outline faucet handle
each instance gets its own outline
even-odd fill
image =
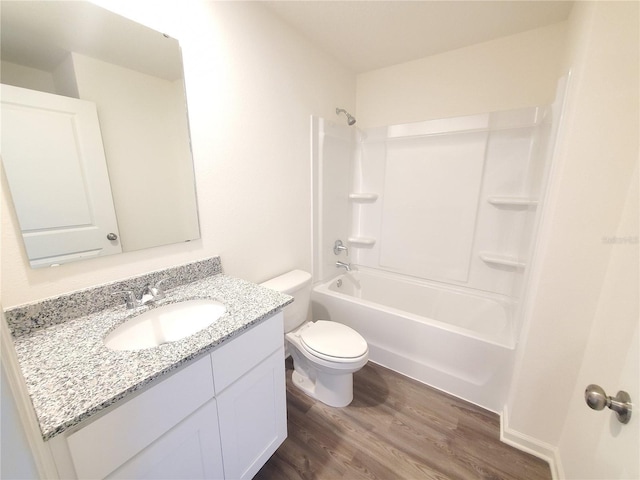
[[[149,290],[150,294],[153,296],[154,300],[157,300],[165,298],[165,293],[163,289],[162,288],[162,283],[169,279],[170,278],[163,278],[156,283],[154,287],[150,287]]]
[[[125,300],[126,308],[128,309],[132,309],[136,307],[138,302],[134,292],[129,290],[124,290],[126,291],[120,291],[112,292],[111,295],[123,294],[125,296]]]
[[[341,251],[345,251],[346,255],[348,255],[348,247],[346,247],[340,239],[339,239],[334,242],[334,244],[333,251],[335,255],[339,255]]]

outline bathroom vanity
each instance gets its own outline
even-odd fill
[[[226,478],[239,479],[252,478],[286,437],[286,410],[282,313],[278,313],[166,378],[94,420],[53,438],[50,443],[61,478],[159,479],[164,478]]]
[[[21,308],[8,310],[6,314],[15,336],[14,344],[43,435],[54,457],[59,478],[125,478],[129,479],[196,478],[252,478],[286,437],[286,401],[285,392],[283,307],[292,301],[291,297],[218,273],[173,287],[158,304],[129,310],[119,305],[43,328],[26,328],[27,332],[15,333],[31,314]],[[106,348],[104,338],[120,325],[148,310],[196,299],[216,299],[225,305],[227,311],[210,326],[186,338],[150,348],[120,351]],[[47,318],[47,305],[34,308],[33,318]],[[58,305],[79,303],[74,297],[63,299]],[[113,284],[106,291],[126,286]],[[136,283],[153,281],[153,275]]]

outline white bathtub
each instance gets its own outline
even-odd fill
[[[312,294],[313,318],[333,320],[348,325],[361,333],[370,345],[370,360],[497,413],[503,408],[514,353],[513,306],[503,297],[489,294],[483,295],[470,293],[460,288],[446,287],[428,282],[415,280],[369,269],[363,269],[343,274],[326,283],[314,286]]]

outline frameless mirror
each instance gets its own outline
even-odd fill
[[[30,264],[34,268],[49,266],[105,255],[188,241],[200,238],[180,47],[177,40],[85,1],[4,1],[0,2],[2,134],[0,152]]]

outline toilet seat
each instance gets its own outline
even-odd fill
[[[366,340],[357,332],[351,328],[345,325],[330,321],[320,320],[309,324],[303,329],[299,333],[300,342],[307,352],[319,358],[330,361],[337,362],[348,362],[357,361],[368,354],[368,348]]]

